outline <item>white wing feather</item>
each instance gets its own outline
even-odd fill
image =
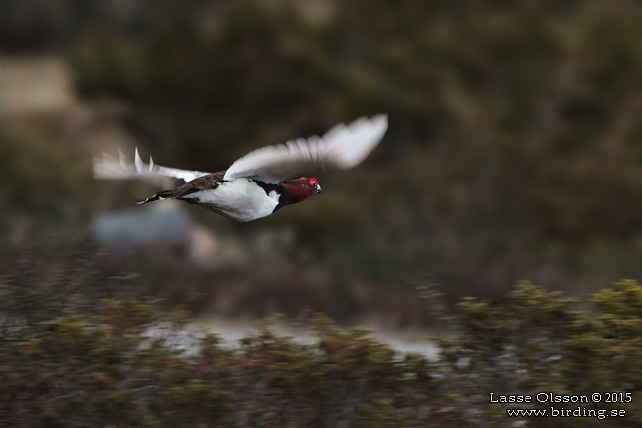
[[[291,178],[303,172],[310,167],[323,168],[328,167],[342,170],[351,168],[362,162],[379,143],[388,127],[387,114],[367,118],[361,118],[348,125],[341,124],[334,127],[326,133],[323,137],[313,136],[306,139],[301,138],[278,145],[266,146],[253,151],[233,163],[224,176],[224,180],[232,180],[236,178],[257,178],[267,182],[277,182]]]
[[[119,151],[119,159],[103,153],[103,158],[94,158],[93,166],[94,178],[103,179],[137,179],[153,183],[158,185],[162,177],[170,177],[180,179],[187,182],[210,173],[204,172],[183,170],[161,166],[154,163],[152,157],[147,164],[142,161],[136,148],[133,163]]]
[[[387,115],[379,115],[371,118],[361,118],[348,125],[341,124],[334,127],[321,137],[313,135],[307,139],[300,138],[282,144],[263,147],[249,153],[232,164],[224,176],[225,181],[239,178],[256,178],[266,182],[279,182],[293,177],[312,167],[321,168],[349,169],[361,163],[379,143],[388,127]],[[138,179],[159,185],[163,177],[177,178],[187,182],[209,174],[208,172],[192,171],[166,167],[155,164],[150,156],[149,163],[144,163],[136,149],[133,163],[120,152],[118,158],[103,154],[103,158],[94,158],[93,167],[94,177],[100,179]]]

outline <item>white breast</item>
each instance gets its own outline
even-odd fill
[[[199,204],[208,205],[226,215],[238,221],[245,222],[264,217],[270,215],[278,204],[280,195],[275,190],[266,195],[266,191],[254,182],[244,178],[240,178],[230,181],[224,182],[214,189],[206,189],[186,195],[183,199],[199,199]]]

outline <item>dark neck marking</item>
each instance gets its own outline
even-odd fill
[[[270,183],[266,183],[261,181],[255,180],[251,180],[254,182],[264,190],[268,196],[271,191],[275,191],[280,194],[281,194],[281,184]]]
[[[288,199],[288,197],[284,195],[284,191],[283,187],[279,182],[278,184],[272,183],[268,183],[256,180],[251,180],[254,182],[265,191],[268,196],[272,191],[276,192],[279,196],[279,201],[277,205],[274,209],[274,212],[286,205],[287,205],[293,202],[284,202],[285,199]]]

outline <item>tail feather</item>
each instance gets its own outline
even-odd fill
[[[173,199],[177,196],[175,195],[174,195],[172,190],[166,190],[160,192],[153,196],[147,198],[141,199],[134,199],[137,204],[144,204],[150,202],[152,202],[158,200],[169,199]]]

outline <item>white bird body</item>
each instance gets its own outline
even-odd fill
[[[349,169],[361,163],[378,144],[387,130],[387,115],[379,115],[371,118],[361,118],[348,125],[337,125],[322,137],[314,136],[304,139],[297,139],[284,144],[262,147],[251,152],[236,161],[225,171],[210,173],[169,168],[155,164],[151,158],[148,164],[143,163],[136,149],[134,163],[129,162],[121,153],[118,159],[105,155],[101,158],[95,158],[93,167],[95,179],[125,179],[134,178],[149,181],[164,177],[177,178],[187,182],[175,189],[162,191],[137,203],[145,203],[161,199],[178,199],[197,204],[230,218],[244,222],[267,216],[284,206],[299,202],[316,193],[321,193],[321,188],[316,179],[303,177],[293,180],[291,178],[310,169],[319,168]]]
[[[214,189],[208,188],[186,195],[184,199],[189,202],[190,198],[202,205],[209,206],[224,215],[239,221],[244,222],[267,216],[274,212],[279,202],[280,195],[275,189],[268,193],[261,187],[251,180],[244,178],[239,178],[231,181],[226,181],[222,183]]]

